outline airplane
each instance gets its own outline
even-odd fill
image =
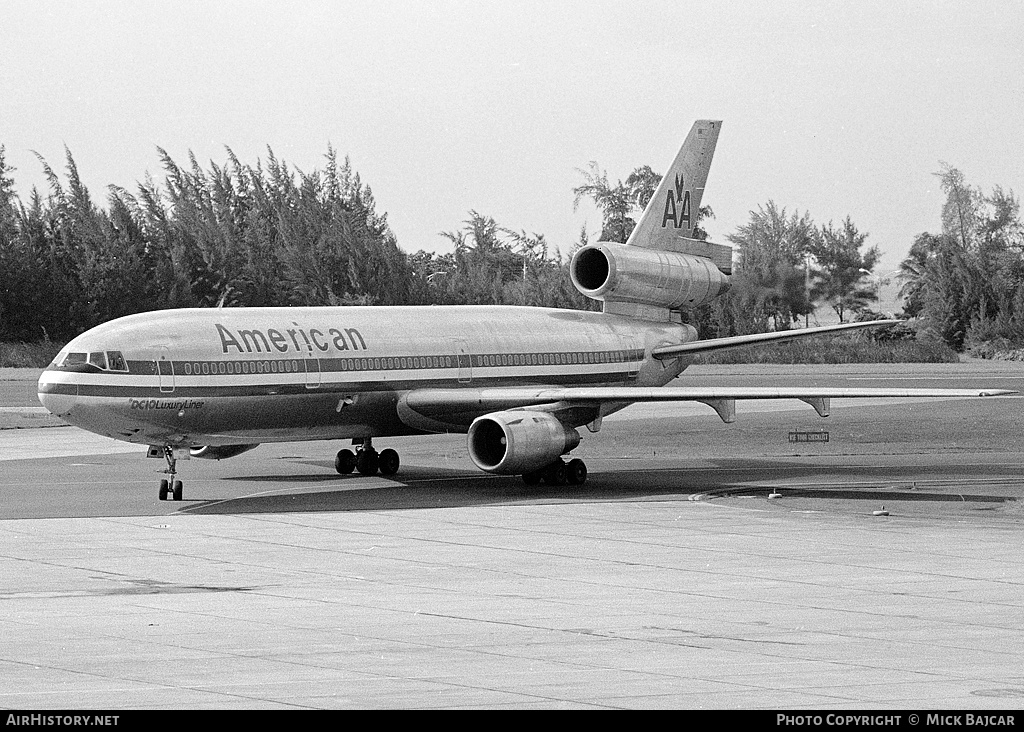
[[[471,461],[490,474],[521,475],[526,484],[582,485],[588,470],[581,458],[563,458],[581,443],[580,427],[598,433],[604,417],[636,403],[688,400],[709,405],[725,423],[734,421],[737,399],[799,399],[827,417],[830,398],[973,397],[1013,393],[1005,390],[665,386],[681,374],[699,353],[887,325],[900,321],[883,320],[702,340],[680,314],[727,292],[732,268],[732,248],[697,239],[697,216],[722,121],[696,121],[626,243],[599,242],[581,247],[570,260],[570,277],[580,292],[603,303],[603,312],[512,306],[210,308],[165,310],[126,316],[95,327],[70,341],[39,377],[38,398],[51,413],[85,430],[149,447],[149,456],[166,459],[168,478],[160,480],[159,500],[182,500],[182,482],[176,478],[178,458],[226,459],[274,441],[351,440],[356,450],[340,449],[334,459],[338,474],[395,475],[401,460],[395,449],[375,450],[373,439],[434,433],[466,433]]]

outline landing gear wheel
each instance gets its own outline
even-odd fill
[[[577,458],[570,461],[566,467],[567,480],[570,485],[582,485],[586,482],[588,473],[587,468],[583,460]]]
[[[335,468],[338,473],[344,475],[351,474],[356,467],[357,460],[355,455],[351,450],[343,449],[338,452],[335,459]]]
[[[546,484],[554,486],[564,486],[567,481],[567,471],[566,464],[560,459],[547,467],[544,471],[544,480]]]
[[[166,444],[163,448],[163,453],[168,466],[164,473],[168,475],[170,479],[162,479],[160,483],[159,494],[159,500],[163,501],[168,500],[169,495],[176,501],[182,501],[182,482],[175,479],[176,473],[176,461],[173,448]]]
[[[377,473],[379,464],[379,457],[377,452],[372,449],[364,449],[359,451],[356,457],[356,468],[361,475],[373,475]]]
[[[543,471],[533,471],[522,475],[522,478],[525,485],[530,486],[534,486],[539,484],[543,476]]]
[[[379,470],[381,475],[388,476],[393,475],[398,471],[400,463],[400,458],[398,452],[390,448],[384,450],[379,453]]]

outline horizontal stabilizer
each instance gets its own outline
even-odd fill
[[[733,248],[728,245],[719,244],[708,241],[683,237],[679,237],[667,244],[665,249],[679,253],[703,257],[709,259],[725,274],[732,274]]]
[[[903,321],[890,319],[807,328],[694,341],[689,343],[654,348],[652,352],[653,357],[659,359],[670,359],[685,355],[690,355],[738,347],[775,343],[820,335],[836,333],[844,331],[893,325]]]

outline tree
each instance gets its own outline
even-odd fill
[[[460,230],[440,233],[454,245],[454,252],[446,255],[432,255],[422,251],[414,255],[417,289],[426,298],[420,302],[452,304],[502,304],[583,309],[594,309],[596,305],[577,292],[570,282],[567,264],[560,253],[551,254],[551,247],[543,234],[531,234],[502,227],[491,217],[472,211]]]
[[[962,172],[944,163],[937,176],[946,195],[941,213],[942,233],[937,235],[925,233],[918,236],[900,267],[901,293],[906,299],[906,313],[920,318],[924,329],[933,331],[956,350],[996,339],[1012,342],[1024,342],[1024,329],[1020,325],[1024,303],[1024,232],[1019,213],[1019,203],[1013,193],[997,187],[989,197],[967,183]]]
[[[868,235],[859,231],[848,215],[839,229],[834,228],[831,222],[817,230],[809,245],[808,251],[816,261],[815,283],[812,289],[812,299],[827,301],[839,317],[841,323],[845,321],[845,313],[863,310],[872,301],[877,301],[877,291],[864,281],[881,257],[877,247],[872,247],[866,251],[861,251]]]
[[[454,244],[455,269],[444,281],[452,302],[467,304],[513,304],[506,301],[505,289],[507,284],[519,276],[521,269],[521,260],[514,253],[510,244],[502,238],[505,234],[493,218],[471,210],[469,219],[463,222],[462,231],[444,232],[440,234]]]
[[[158,148],[165,175],[162,185],[147,177],[134,194],[119,186],[109,186],[106,210],[94,203],[68,150],[64,177],[38,156],[50,187],[46,197],[34,190],[27,204],[18,202],[0,149],[0,340],[28,340],[46,334],[65,341],[89,327],[122,315],[157,308],[232,305],[277,305],[400,304],[410,301],[411,274],[408,257],[400,250],[383,214],[377,214],[372,192],[352,170],[347,159],[340,165],[332,148],[328,148],[326,169],[307,173],[292,169],[268,150],[268,161],[244,166],[229,149],[227,163],[203,169],[191,153],[185,167]]]
[[[587,171],[577,169],[586,178],[583,184],[573,189],[574,197],[574,211],[585,197],[590,197],[602,214],[603,224],[600,241],[624,243],[635,226],[635,222],[629,215],[635,205],[637,193],[620,181],[613,186],[609,182],[606,171],[601,170],[596,161],[591,161]]]
[[[645,209],[661,181],[663,176],[653,171],[650,166],[645,165],[635,169],[626,179],[624,185],[632,199],[633,205],[641,211]]]
[[[16,225],[16,212],[15,205],[16,197],[14,191],[14,180],[8,174],[14,171],[6,163],[5,147],[0,144],[0,255],[8,247],[12,245],[17,232]]]
[[[635,214],[643,211],[656,191],[663,176],[645,165],[634,169],[624,182],[620,180],[614,186],[610,184],[606,171],[602,170],[596,161],[591,161],[588,170],[577,169],[586,178],[584,183],[574,189],[574,211],[584,198],[590,198],[601,212],[603,220],[600,241],[625,243],[636,226]]]
[[[769,201],[766,207],[759,206],[758,211],[751,211],[749,221],[726,238],[739,248],[739,263],[733,275],[730,301],[737,330],[744,333],[763,331],[771,323],[776,330],[788,328],[793,319],[811,312],[813,308],[805,287],[804,258],[809,252],[815,237],[814,227],[808,215],[799,216],[796,212],[789,216],[773,202]]]
[[[935,235],[927,233],[921,233],[915,239],[906,258],[900,262],[898,278],[903,282],[898,294],[903,301],[904,307],[903,316],[907,318],[917,317],[922,312],[927,289],[929,261],[939,249],[941,244]]]
[[[14,171],[6,163],[5,147],[0,144],[0,338],[8,337],[12,330],[9,323],[19,317],[19,308],[16,299],[21,289],[22,270],[25,263],[22,254],[19,250],[16,201],[14,190],[14,180],[8,174]]]
[[[944,162],[940,162],[941,170],[933,175],[940,178],[940,185],[946,195],[941,214],[943,233],[954,238],[964,250],[972,249],[976,243],[976,236],[982,216],[981,209],[984,200],[980,191],[966,184],[964,173]]]

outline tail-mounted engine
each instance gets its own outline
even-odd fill
[[[580,435],[576,430],[563,424],[549,413],[517,410],[491,413],[480,417],[473,421],[468,432],[469,453],[475,464],[484,471],[503,474],[524,474],[544,468],[580,444]]]
[[[696,307],[726,292],[729,287],[729,277],[709,258],[689,254],[603,242],[581,247],[575,254],[570,265],[570,274],[575,287],[587,297],[605,302],[606,311],[627,314],[628,310],[616,309],[614,304],[625,303],[670,311]]]

